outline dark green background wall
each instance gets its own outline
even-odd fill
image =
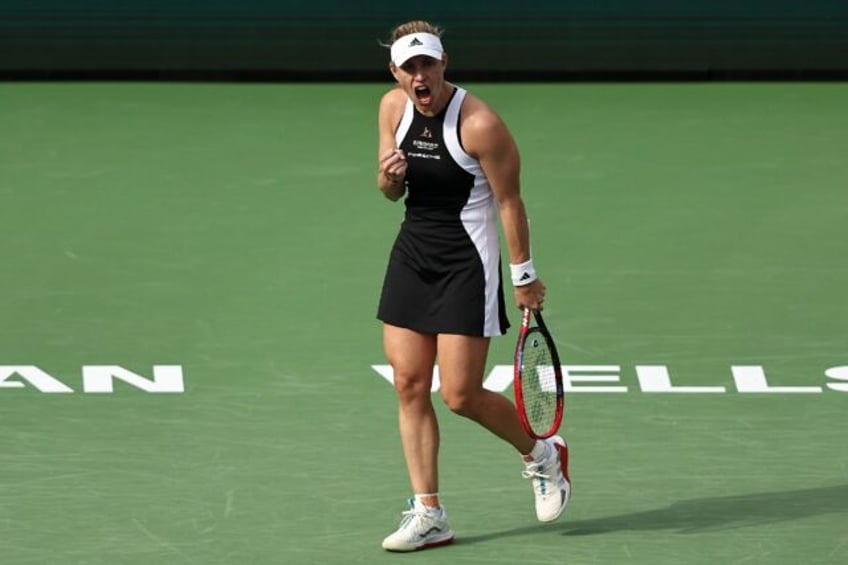
[[[534,72],[729,70],[848,70],[848,0],[512,0],[402,2],[377,0],[359,3],[339,0],[296,0],[275,2],[258,0],[78,0],[4,0],[0,5],[0,70],[252,70],[288,73],[333,72],[358,73],[382,72],[388,55],[378,44],[392,26],[408,19],[426,18],[447,28],[445,39],[453,71]]]

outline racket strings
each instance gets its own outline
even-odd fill
[[[538,434],[547,431],[555,420],[557,411],[557,394],[556,375],[550,349],[546,340],[539,335],[528,334],[522,353],[522,368],[521,389],[525,412],[529,424]]]

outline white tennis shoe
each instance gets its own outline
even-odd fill
[[[538,520],[544,522],[554,521],[563,513],[570,499],[571,493],[571,484],[568,472],[568,448],[566,442],[558,435],[545,440],[549,447],[547,457],[539,461],[525,463],[526,467],[522,474],[524,478],[531,479],[535,497],[535,507]]]
[[[443,507],[436,509],[429,508],[411,498],[409,500],[410,509],[403,512],[403,517],[397,530],[383,540],[382,547],[388,551],[407,552],[448,544],[454,540],[454,534],[450,527]]]

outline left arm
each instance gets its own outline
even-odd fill
[[[472,156],[478,159],[491,187],[498,207],[511,265],[518,265],[531,260],[529,227],[525,207],[520,192],[520,156],[513,137],[500,117],[480,100],[469,95],[463,107],[462,137],[466,151]],[[540,310],[546,287],[539,278],[529,284],[515,286],[515,302],[518,307]]]

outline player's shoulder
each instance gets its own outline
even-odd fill
[[[488,103],[472,93],[468,92],[463,101],[460,113],[461,125],[464,137],[466,132],[472,134],[488,135],[498,132],[505,131],[506,127],[501,117]]]
[[[404,109],[407,101],[407,96],[403,90],[397,87],[395,87],[386,92],[381,98],[380,103],[380,109],[395,112]]]

